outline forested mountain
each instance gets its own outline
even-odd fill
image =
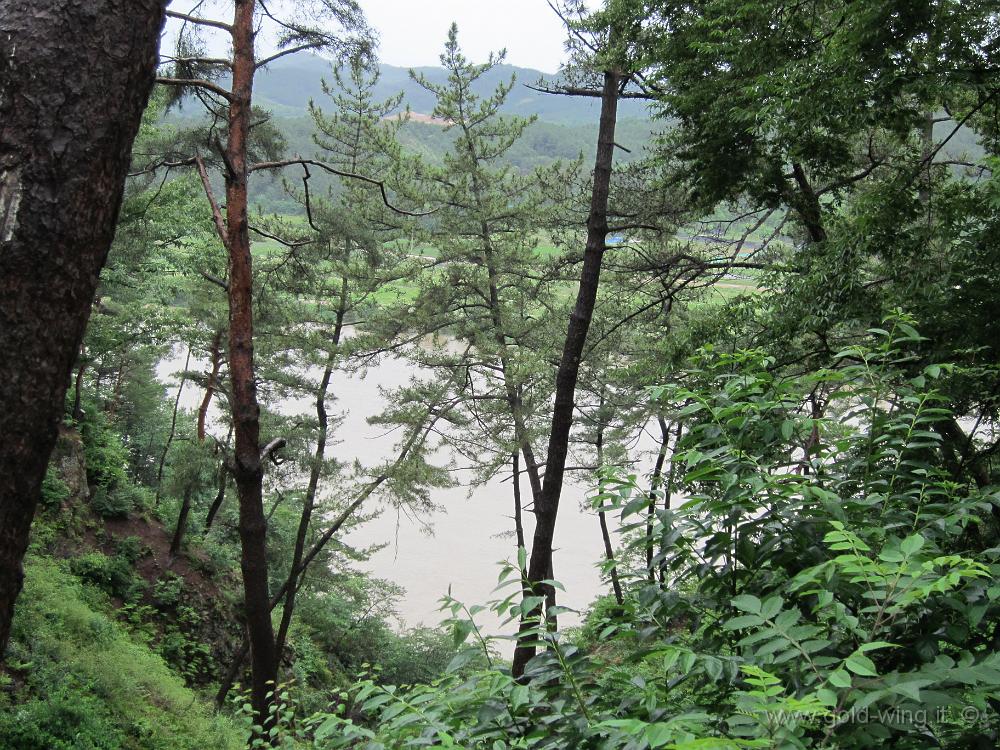
[[[536,117],[536,121],[504,156],[506,161],[522,171],[548,165],[558,160],[573,160],[582,155],[586,161],[592,161],[596,146],[592,133],[599,111],[598,99],[549,94],[527,88],[547,76],[535,70],[499,64],[474,83],[475,93],[488,96],[497,85],[516,77],[517,83],[499,111],[505,116]],[[287,153],[313,157],[318,151],[313,139],[316,129],[307,112],[310,102],[321,108],[329,108],[329,100],[322,88],[322,82],[333,83],[332,61],[319,56],[306,54],[279,59],[258,74],[255,84],[255,103],[271,114],[273,125],[285,140]],[[408,105],[413,117],[398,134],[404,149],[439,164],[456,134],[447,132],[442,124],[429,121],[435,105],[434,96],[414,81],[409,69],[380,64],[378,81],[370,93],[374,99],[387,99],[402,93],[400,105],[392,114],[402,114]],[[619,111],[618,142],[628,151],[620,150],[619,161],[627,162],[641,157],[662,124],[652,122],[648,102],[623,100]],[[269,180],[255,195],[255,202],[266,211],[301,213],[301,207],[288,197],[279,180]],[[205,116],[195,100],[188,98],[166,116],[169,121],[182,124]],[[424,67],[412,71],[438,84],[448,76],[442,67]],[[314,177],[318,190],[337,189],[337,182],[321,172]]]
[[[599,111],[598,99],[546,94],[528,88],[555,77],[532,69],[502,64],[494,67],[475,84],[474,93],[488,96],[500,83],[516,77],[517,83],[501,110],[503,114],[517,116],[535,116],[546,122],[567,125],[576,125],[595,121]],[[324,97],[320,83],[322,79],[332,80],[333,62],[317,55],[303,54],[280,59],[261,72],[255,83],[256,102],[280,116],[304,116],[310,100],[320,103]],[[378,99],[386,99],[400,91],[404,92],[403,103],[416,113],[429,114],[435,106],[435,96],[414,82],[409,69],[383,64],[379,65],[380,79],[372,94]],[[649,109],[647,104],[639,101],[623,101],[619,113],[623,119],[647,119]],[[442,83],[448,74],[443,67],[420,67],[413,70],[434,83]]]
[[[802,0],[553,1],[565,22],[571,71],[550,97],[525,89],[496,58],[469,60],[452,24],[437,67],[407,72],[373,63],[374,34],[354,0],[160,3],[150,0],[0,0],[0,626],[0,748],[14,750],[406,750],[435,747],[469,750],[976,750],[1000,747],[1000,27],[995,0]]]
[[[593,161],[596,145],[593,137],[594,123],[589,121],[561,124],[540,120],[532,124],[504,155],[504,161],[519,170],[527,172],[538,167],[550,166],[559,161],[574,161],[582,156],[585,162]],[[399,144],[409,153],[424,158],[428,163],[439,165],[454,143],[457,134],[439,125],[414,120],[406,123],[398,133]],[[271,120],[286,142],[286,153],[311,157],[323,154],[314,141],[316,129],[312,118],[275,115]],[[619,160],[624,163],[642,158],[655,136],[656,124],[648,120],[632,119],[619,122],[617,142],[629,151],[621,151]],[[263,210],[297,214],[302,213],[302,206],[288,195],[280,179],[264,177],[253,199]],[[340,190],[340,182],[321,171],[314,176],[315,185],[322,195],[327,189]]]

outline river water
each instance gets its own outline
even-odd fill
[[[376,577],[394,582],[406,590],[397,607],[398,628],[438,624],[442,619],[439,600],[446,592],[469,605],[484,603],[498,595],[494,592],[501,560],[517,560],[512,530],[513,496],[509,472],[479,487],[460,486],[432,491],[431,500],[440,509],[419,519],[383,503],[379,517],[351,531],[343,541],[357,547],[388,543],[360,567]],[[399,434],[386,434],[384,427],[368,425],[367,418],[381,411],[387,402],[380,389],[405,385],[415,373],[413,367],[400,360],[386,359],[363,375],[336,372],[329,388],[328,412],[342,418],[327,449],[327,457],[373,465],[391,456]],[[564,486],[555,536],[554,576],[567,590],[559,594],[559,605],[581,611],[606,590],[597,568],[603,551],[597,514],[588,507],[587,496],[595,487],[591,476],[574,476]],[[184,365],[184,351],[177,350],[158,365],[157,374],[174,398],[178,376]],[[304,397],[267,405],[284,414],[314,416],[314,398]],[[513,634],[514,624],[504,626],[487,612],[476,616],[488,634]],[[181,396],[181,408],[196,409],[203,392],[187,384]],[[533,528],[533,515],[524,513],[525,532],[529,545]],[[521,478],[522,502],[531,499],[526,478]],[[561,616],[561,625],[572,625],[580,619],[570,614]],[[190,370],[207,370],[205,363],[192,361]],[[468,474],[460,471],[455,475],[458,482],[468,481]],[[321,486],[321,492],[328,495],[338,488]],[[435,457],[447,462],[446,448]],[[218,398],[212,403],[218,417]],[[321,370],[313,376],[318,383]],[[616,519],[608,519],[613,529]]]

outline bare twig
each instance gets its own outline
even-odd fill
[[[418,217],[430,215],[436,212],[436,209],[425,212],[412,212],[396,207],[390,202],[387,190],[383,181],[358,174],[337,169],[319,161],[310,159],[295,158],[284,160],[258,163],[250,166],[248,172],[264,170],[278,169],[294,165],[310,165],[315,166],[335,175],[351,179],[355,179],[378,187],[385,205],[396,213],[413,217]]]

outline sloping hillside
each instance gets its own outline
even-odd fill
[[[599,103],[592,99],[544,94],[527,87],[545,76],[541,71],[502,64],[485,74],[478,82],[476,94],[490,94],[499,83],[508,81],[516,75],[516,85],[502,111],[509,115],[527,116],[536,115],[540,120],[560,124],[577,124],[596,121]],[[304,114],[310,99],[323,100],[321,80],[333,78],[330,60],[314,55],[296,55],[280,59],[259,74],[255,82],[255,96],[258,103],[279,115],[292,116]],[[429,114],[434,108],[434,97],[411,78],[409,69],[383,64],[376,97],[387,98],[400,91],[404,91],[404,100],[415,113]],[[648,115],[645,105],[632,99],[620,103],[619,111],[621,119],[645,119]],[[422,67],[414,70],[435,84],[446,81],[445,69],[438,67]]]

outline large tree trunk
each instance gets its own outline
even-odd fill
[[[134,138],[153,82],[165,3],[161,0],[47,0],[0,0],[0,353],[0,574],[0,659],[7,644],[14,604],[22,585],[22,563],[46,465],[55,442],[71,372],[89,316],[100,273],[113,238]]]
[[[620,73],[608,70],[604,75],[598,141],[585,253],[576,303],[571,316],[556,379],[556,388],[542,492],[535,504],[536,521],[528,573],[528,581],[547,595],[552,587],[538,583],[547,578],[552,567],[552,546],[566,463],[580,363],[590,325],[598,291],[601,266],[608,233],[607,215],[612,169]],[[535,652],[534,639],[530,634],[532,619],[540,617],[540,608],[522,619],[518,644],[513,658],[512,672],[515,677],[522,677],[526,665]]]
[[[254,362],[253,293],[252,261],[247,209],[248,203],[247,153],[250,124],[252,88],[255,69],[253,15],[255,3],[251,0],[236,0],[232,34],[233,53],[232,94],[229,110],[226,183],[226,223],[229,258],[229,366],[232,390],[231,403],[235,436],[234,477],[239,499],[239,528],[246,625],[251,648],[252,679],[251,700],[257,723],[267,726],[270,722],[268,692],[275,690],[277,678],[277,655],[271,618],[266,547],[266,520],[263,509],[262,484],[263,472],[259,439],[259,406],[257,398]]]

